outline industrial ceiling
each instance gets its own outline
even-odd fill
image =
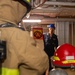
[[[25,17],[24,19],[41,19],[42,20],[40,24],[48,24],[58,21],[75,21],[75,0],[48,0],[42,5],[44,6],[41,6],[35,9],[31,10],[31,12],[27,15],[31,16],[29,18]]]

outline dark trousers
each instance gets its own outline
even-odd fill
[[[50,58],[52,57],[48,57],[49,59],[49,72],[52,68],[53,70],[51,63],[51,59]]]

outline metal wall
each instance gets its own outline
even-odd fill
[[[59,46],[60,45],[64,43],[69,43],[75,46],[75,38],[74,40],[75,36],[75,22],[56,22],[55,24],[56,28],[55,33],[57,34],[59,42]]]
[[[59,46],[60,45],[64,43],[70,43],[69,40],[69,22],[56,22],[55,24],[56,28],[55,33],[57,34],[59,42]]]
[[[70,43],[75,46],[75,22],[72,22],[70,25]]]

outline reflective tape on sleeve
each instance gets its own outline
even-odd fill
[[[2,70],[1,75],[19,75],[19,70],[18,69],[14,69],[2,68]]]

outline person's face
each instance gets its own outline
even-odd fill
[[[49,28],[49,33],[52,33],[53,34],[55,29],[53,28]]]

